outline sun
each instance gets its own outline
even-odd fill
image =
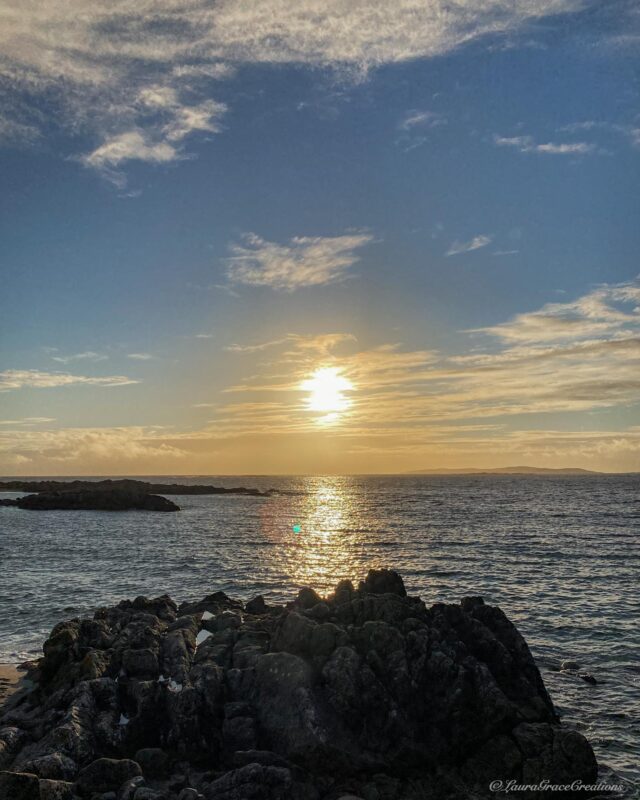
[[[345,396],[345,392],[353,391],[353,383],[343,376],[340,369],[335,367],[323,367],[315,370],[311,377],[301,383],[300,387],[303,391],[310,392],[305,404],[309,411],[319,412],[325,415],[318,422],[328,423],[335,422],[343,412],[347,410],[351,404],[351,400]]]

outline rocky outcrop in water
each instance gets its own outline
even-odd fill
[[[13,500],[0,500],[0,506],[13,506],[28,510],[90,510],[113,511],[138,510],[169,512],[180,510],[179,506],[166,498],[152,494],[122,490],[103,490],[99,491],[83,491],[45,492],[29,495]]]
[[[581,734],[561,726],[526,643],[501,610],[471,596],[458,604],[439,603],[429,608],[418,598],[407,596],[400,576],[387,570],[371,572],[358,588],[343,580],[326,599],[305,588],[292,603],[274,608],[258,598],[245,606],[218,591],[198,603],[178,605],[166,596],[150,600],[141,597],[95,613],[93,619],[75,619],[56,625],[45,645],[32,692],[14,700],[0,722],[0,799],[164,800],[330,800],[353,795],[364,800],[418,800],[444,798],[488,798],[490,781],[515,779],[520,783],[594,781],[598,770],[591,747]]]
[[[100,481],[88,480],[58,481],[53,480],[35,481],[24,480],[0,481],[0,492],[27,492],[34,493],[102,491],[121,491],[133,494],[188,495],[218,495],[235,494],[258,497],[269,496],[274,493],[274,490],[261,491],[253,488],[239,487],[220,487],[199,484],[195,485],[154,483],[131,479],[109,479]]]

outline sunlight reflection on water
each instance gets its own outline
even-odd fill
[[[361,575],[366,568],[377,566],[367,552],[366,542],[358,525],[358,508],[348,489],[348,477],[328,477],[320,479],[307,479],[305,493],[301,495],[288,495],[280,497],[276,503],[265,503],[260,510],[260,525],[262,534],[276,545],[274,558],[282,563],[292,585],[311,585],[322,593],[332,590],[339,579]]]
[[[340,578],[362,579],[370,567],[391,566],[403,576],[409,593],[420,595],[428,605],[438,601],[457,602],[465,595],[483,595],[488,603],[500,605],[527,639],[562,717],[590,738],[602,763],[614,765],[620,775],[635,776],[640,755],[638,702],[640,635],[637,623],[640,613],[639,478],[632,476],[590,476],[577,478],[449,477],[382,476],[378,477],[318,477],[242,478],[243,485],[283,490],[269,498],[230,496],[176,496],[182,511],[176,514],[147,514],[143,512],[24,512],[14,508],[0,508],[0,661],[31,657],[55,623],[131,596],[168,593],[178,600],[197,599],[218,589],[245,600],[262,593],[268,602],[290,601],[299,587],[309,584],[322,594],[332,591]],[[574,659],[601,681],[595,688],[548,667],[565,659]],[[174,479],[186,482],[238,485],[238,478]]]

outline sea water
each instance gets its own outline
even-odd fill
[[[333,477],[153,478],[157,480],[280,489],[280,493],[267,498],[239,496],[171,496],[182,507],[180,513],[59,511],[35,512],[0,507],[0,662],[15,662],[38,655],[47,632],[60,620],[90,614],[97,607],[142,594],[152,596],[168,592],[175,600],[197,599],[217,589],[246,600],[259,593],[272,602],[291,599],[303,584],[328,593],[341,578],[362,579],[370,567],[388,566],[400,572],[410,593],[421,596],[428,605],[437,601],[457,602],[466,595],[482,595],[488,603],[499,605],[525,636],[562,720],[587,735],[606,774],[636,783],[640,774],[640,476],[512,476],[480,475],[471,477]],[[596,678],[596,686],[587,683],[575,673],[554,671],[562,661],[571,659]]]

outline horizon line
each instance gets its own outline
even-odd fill
[[[574,473],[574,477],[582,473],[589,475],[640,475],[640,470],[606,471],[575,467],[550,468],[542,467],[523,467],[499,467],[487,468],[469,467],[403,471],[375,472],[282,472],[260,473],[243,472],[233,473],[218,472],[206,473],[148,473],[144,472],[126,473],[80,473],[58,474],[22,474],[0,475],[0,482],[15,480],[50,480],[76,478],[81,479],[99,478],[106,479],[173,478],[253,478],[286,477],[402,477],[426,477],[442,475],[481,474],[509,474],[506,470],[513,470],[512,474],[535,475],[537,470],[542,474]],[[517,472],[518,469],[535,471],[531,473]]]

